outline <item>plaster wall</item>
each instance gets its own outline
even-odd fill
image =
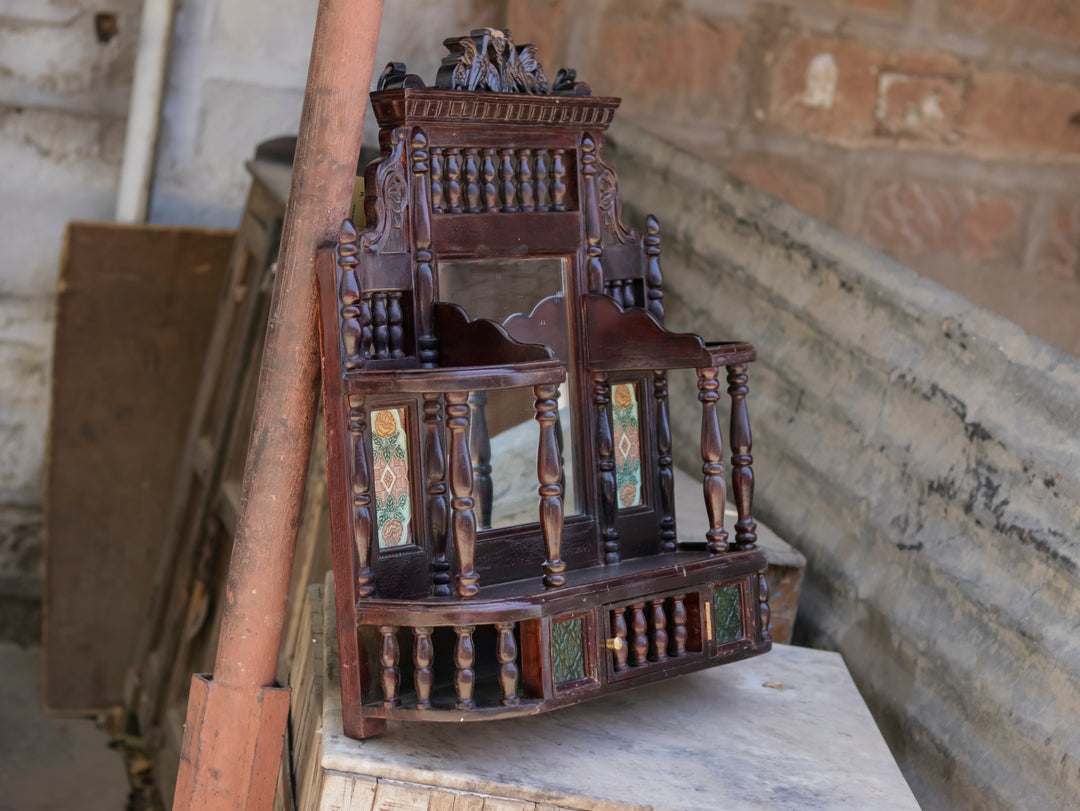
[[[661,221],[668,324],[719,339],[751,340],[759,348],[759,361],[751,366],[749,406],[754,433],[757,513],[808,559],[796,638],[841,652],[922,805],[931,809],[1073,808],[1080,787],[1080,646],[1074,630],[1080,623],[1080,444],[1080,361],[682,149],[626,125],[611,133],[627,221],[641,224],[649,211]],[[696,445],[701,417],[692,376],[673,382],[671,401],[678,463],[688,470],[700,465]]]

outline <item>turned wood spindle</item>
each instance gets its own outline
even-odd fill
[[[369,359],[373,350],[372,344],[373,340],[372,311],[371,303],[372,299],[372,293],[363,293],[361,298],[360,313],[360,321],[361,331],[359,349],[360,355],[360,359],[365,360]]]
[[[448,148],[446,152],[446,182],[445,187],[446,205],[450,213],[462,213],[461,198],[462,191],[460,179],[461,173],[460,148]]]
[[[415,277],[414,299],[416,303],[418,356],[422,366],[429,369],[437,365],[439,357],[438,341],[433,332],[433,304],[435,297],[435,287],[434,254],[432,250],[431,219],[431,202],[432,190],[426,136],[417,128],[410,141],[412,166],[411,185],[411,195],[415,204],[409,207],[412,213],[412,240],[414,245]]]
[[[613,638],[618,640],[617,645],[613,651],[614,655],[614,669],[616,673],[622,672],[628,669],[627,661],[629,653],[627,638],[628,631],[625,616],[625,608],[618,608],[611,611],[611,629]]]
[[[667,629],[667,619],[664,607],[664,598],[650,600],[651,610],[650,622],[652,629],[652,637],[650,641],[650,660],[657,662],[667,661],[668,636]]]
[[[535,153],[535,185],[536,207],[537,211],[542,212],[548,211],[550,207],[549,198],[549,177],[548,164],[549,158],[548,151],[544,149],[538,149]]]
[[[468,444],[469,417],[468,392],[451,392],[446,394],[446,423],[450,433],[449,464],[449,477],[451,500],[451,530],[458,566],[456,593],[459,598],[474,598],[479,592],[479,577],[475,570],[476,518],[474,509],[472,464]]]
[[[432,571],[432,596],[450,596],[450,567],[446,553],[448,516],[447,486],[445,479],[445,459],[443,447],[443,428],[440,395],[426,392],[423,396],[424,446],[424,455],[427,484],[428,510],[428,527],[433,546]]]
[[[587,289],[591,292],[602,292],[604,288],[604,276],[601,258],[603,253],[599,204],[599,194],[597,189],[598,159],[596,152],[596,142],[589,133],[582,135],[580,154],[582,184],[583,182],[582,202],[585,224],[586,252],[586,269]],[[621,304],[621,291],[616,284],[614,298]]]
[[[385,707],[395,707],[400,705],[399,693],[400,679],[400,671],[398,667],[399,657],[399,649],[397,639],[397,628],[393,626],[380,626],[379,630],[382,635],[382,644],[380,652],[381,676],[381,682],[383,693],[383,703]]]
[[[496,177],[495,157],[496,153],[493,148],[484,148],[483,153],[482,170],[483,184],[481,188],[484,211],[490,213],[498,212],[498,200],[497,187],[495,183]]]
[[[671,637],[672,647],[671,654],[672,658],[678,658],[686,655],[687,625],[688,616],[685,604],[685,594],[680,594],[672,596],[672,607],[671,611],[673,630]]]
[[[349,416],[350,448],[352,455],[352,521],[354,561],[354,591],[357,598],[369,597],[375,592],[370,564],[373,535],[373,519],[371,506],[370,475],[367,457],[365,435],[367,428],[367,416],[362,395],[349,395]]]
[[[359,367],[366,349],[361,343],[362,328],[360,323],[362,294],[356,272],[358,261],[357,231],[351,222],[347,219],[343,222],[336,249],[337,261],[341,269],[341,276],[339,288],[342,345],[346,369]]]
[[[373,340],[374,355],[376,359],[385,359],[389,357],[389,334],[387,303],[387,297],[385,292],[377,292],[373,294],[372,305]]]
[[[517,695],[518,675],[518,669],[516,662],[518,652],[516,640],[514,635],[515,623],[511,622],[495,623],[497,634],[496,653],[499,666],[499,679],[503,694],[502,705],[507,706],[516,706],[520,703]]]
[[[730,434],[733,496],[737,512],[737,521],[735,527],[735,544],[738,549],[756,549],[756,523],[752,517],[752,505],[754,489],[753,458],[751,454],[752,440],[746,401],[748,390],[747,364],[738,364],[727,367],[728,392],[731,400]]]
[[[404,346],[404,334],[403,313],[401,305],[401,291],[392,291],[388,293],[387,304],[387,313],[389,348],[389,353],[392,358],[398,359],[405,357]]]
[[[513,162],[514,149],[507,148],[499,150],[501,160],[500,165],[500,178],[502,182],[502,191],[503,203],[501,211],[506,212],[514,212],[518,210],[516,200],[517,195]]]
[[[490,528],[493,502],[493,491],[490,438],[486,416],[486,408],[488,400],[487,391],[479,390],[470,393],[468,400],[470,415],[469,447],[474,479],[474,489],[478,510],[478,526],[482,529]]]
[[[566,178],[567,174],[565,156],[565,149],[560,148],[552,151],[551,182],[550,190],[551,196],[551,211],[566,211],[566,193],[567,189]]]
[[[523,148],[518,150],[518,186],[521,212],[530,212],[534,210],[534,202],[532,178],[532,166],[531,149]]]
[[[761,627],[761,636],[763,642],[771,642],[770,621],[771,623],[771,611],[769,603],[769,590],[765,571],[759,572],[758,590],[759,608]]]
[[[543,581],[545,587],[554,588],[564,585],[566,564],[561,560],[561,546],[563,523],[562,480],[562,469],[558,440],[556,434],[556,423],[558,419],[558,386],[549,384],[534,386],[535,397],[535,418],[540,426],[540,433],[537,460],[537,474],[540,485],[538,490],[540,498],[539,516],[547,557],[542,566],[544,574]]]
[[[656,415],[655,419],[660,503],[660,548],[662,552],[673,552],[677,550],[674,508],[674,484],[673,461],[671,453],[672,441],[668,408],[668,399],[667,376],[665,370],[654,370],[654,397],[656,405]]]
[[[663,294],[663,278],[660,266],[659,258],[661,251],[661,243],[659,221],[651,214],[647,216],[646,234],[644,241],[645,253],[647,257],[647,266],[645,278],[646,296],[646,308],[662,324],[664,319]]]
[[[710,528],[706,534],[708,551],[714,556],[728,551],[728,534],[723,525],[726,488],[723,473],[723,443],[716,406],[719,399],[718,369],[714,366],[697,369],[699,394],[699,400],[702,404],[701,451],[703,462],[703,492]]]
[[[430,148],[430,155],[431,189],[431,196],[432,202],[431,209],[433,213],[443,213],[443,157],[441,148]]]
[[[456,705],[457,709],[467,710],[476,708],[473,696],[475,681],[475,674],[473,669],[475,661],[475,650],[473,638],[474,626],[459,626],[455,628],[457,638],[454,655],[455,666],[454,683],[457,700]]]
[[[417,709],[428,709],[432,706],[430,701],[433,682],[433,673],[431,668],[434,660],[434,654],[431,636],[432,629],[428,627],[413,627],[414,636],[413,659],[415,668],[414,673],[414,682],[417,698]]]
[[[480,209],[479,164],[479,150],[475,148],[466,148],[465,153],[465,210],[470,213],[478,213]]]
[[[632,604],[631,609],[632,614],[630,631],[632,635],[631,646],[631,666],[638,667],[645,665],[647,661],[649,642],[647,635],[647,625],[644,602]]]
[[[611,404],[611,390],[606,373],[593,373],[593,400],[596,410],[596,448],[599,476],[600,515],[605,564],[614,564],[619,562],[619,538],[615,525],[617,510],[616,482]]]

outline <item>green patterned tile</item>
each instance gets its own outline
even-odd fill
[[[720,644],[743,637],[740,604],[739,587],[735,584],[716,588],[713,597],[713,605],[715,621],[716,642]]]
[[[637,396],[636,386],[631,383],[621,383],[615,385],[612,392],[614,429],[613,437],[616,467],[616,482],[617,502],[620,509],[640,505],[642,501],[642,483],[641,438],[639,424],[640,411]]]
[[[552,623],[552,658],[555,684],[559,684],[578,680],[585,677],[584,651],[584,621],[581,617]]]

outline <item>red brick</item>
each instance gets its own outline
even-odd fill
[[[1022,251],[1021,236],[1022,200],[1017,196],[993,192],[982,192],[927,180],[906,179],[884,182],[870,192],[863,207],[859,236],[887,254],[903,261],[918,261],[921,257],[952,256],[968,262],[976,262],[1013,257],[1018,261]]]
[[[1069,122],[1080,110],[1080,85],[1044,80],[1033,76],[998,72],[987,72],[974,74],[964,117],[965,140],[969,146],[981,152],[1005,155],[1013,159],[1056,157],[1055,153],[1080,154],[1080,126]]]
[[[604,44],[596,48],[587,73],[579,70],[579,76],[590,84],[595,94],[623,96],[625,110],[632,114],[689,120],[706,124],[715,122],[734,123],[741,115],[744,80],[737,58],[744,32],[734,27],[718,27],[686,14],[629,14],[621,5],[605,15],[601,22]]]
[[[879,78],[879,91],[876,116],[882,134],[952,143],[959,139],[958,128],[963,105],[964,86],[963,79],[945,76],[914,75],[889,70],[882,72]]]
[[[780,160],[773,156],[740,156],[724,161],[724,168],[737,178],[773,195],[819,219],[825,220],[829,219],[830,203],[830,190],[827,184],[815,177],[813,172],[787,161]]]
[[[804,34],[785,36],[775,53],[766,57],[770,62],[768,119],[790,130],[838,142],[857,142],[871,137],[874,132],[879,66],[886,61],[886,53],[853,42]],[[835,67],[835,84],[829,93],[829,72]]]
[[[1056,201],[1042,222],[1035,237],[1039,241],[1034,270],[1038,276],[1065,280],[1080,281],[1080,201],[1071,198]]]
[[[949,0],[941,4],[944,15],[952,27],[981,36],[989,33],[1004,38],[1013,38],[1019,33],[1031,33],[1080,42],[1080,4],[1072,0]]]

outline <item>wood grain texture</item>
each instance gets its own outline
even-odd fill
[[[56,711],[94,711],[121,704],[125,673],[133,657],[138,628],[145,620],[162,523],[169,499],[234,235],[233,231],[73,222],[68,228],[60,273],[54,362],[50,452],[47,469],[45,624],[45,703]]]

